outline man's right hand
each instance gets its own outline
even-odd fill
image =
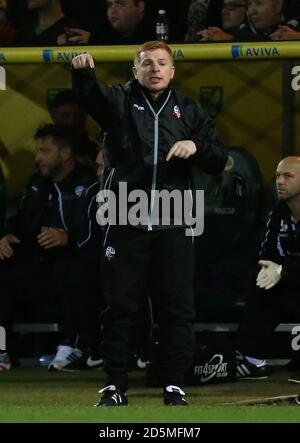
[[[14,253],[13,249],[11,245],[20,243],[21,242],[19,238],[12,234],[8,234],[6,235],[0,239],[0,259],[3,260],[7,259],[12,257]]]
[[[84,53],[74,57],[71,62],[74,69],[83,69],[90,68],[94,69],[95,67],[94,61],[92,56],[88,53]]]
[[[89,43],[90,37],[91,37],[91,33],[82,29],[78,28],[65,28],[65,33],[62,34],[58,36],[57,41],[57,45],[74,45],[85,44]]]
[[[68,233],[65,230],[61,229],[54,228],[48,227],[42,227],[40,234],[37,236],[37,240],[40,246],[45,249],[49,249],[60,246],[62,247],[67,245],[69,241]]]

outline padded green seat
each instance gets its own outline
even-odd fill
[[[204,219],[204,231],[202,235],[195,238],[195,295],[196,317],[197,321],[239,321],[248,286],[256,270],[261,231],[263,224],[262,210],[263,206],[263,182],[259,167],[254,157],[243,148],[229,148],[229,161],[222,174],[215,176],[200,174],[196,175],[194,180],[196,189],[203,189],[205,210]]]
[[[229,254],[240,241],[257,228],[261,220],[262,201],[263,191],[263,179],[258,165],[254,157],[247,151],[243,148],[228,148],[229,156],[229,160],[225,169],[220,175],[214,176],[210,176],[203,174],[195,175],[194,182],[195,189],[204,189],[204,203],[205,207],[204,224],[204,230],[203,234],[195,239],[196,252],[198,265],[212,263]]]

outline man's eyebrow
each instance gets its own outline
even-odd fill
[[[279,172],[281,171],[276,171],[276,175],[287,175],[294,176],[295,174],[293,172],[289,171],[283,171]]]
[[[156,59],[150,58],[144,58],[143,61],[152,61]],[[169,59],[166,57],[164,58],[160,58],[156,61],[165,61]]]

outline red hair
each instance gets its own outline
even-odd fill
[[[137,49],[134,60],[134,64],[138,63],[140,61],[140,57],[142,52],[151,51],[153,51],[157,49],[162,49],[166,51],[169,55],[172,62],[173,64],[173,55],[172,51],[168,45],[165,42],[161,41],[148,41],[139,46]]]

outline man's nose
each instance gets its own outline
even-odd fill
[[[156,72],[160,70],[160,68],[159,64],[153,64],[152,67],[152,71],[155,71]]]
[[[277,176],[276,181],[277,184],[282,184],[284,182],[284,178],[281,176]]]
[[[110,5],[108,9],[109,13],[111,14],[115,12],[118,8],[117,9],[117,5],[115,5],[114,3]]]

